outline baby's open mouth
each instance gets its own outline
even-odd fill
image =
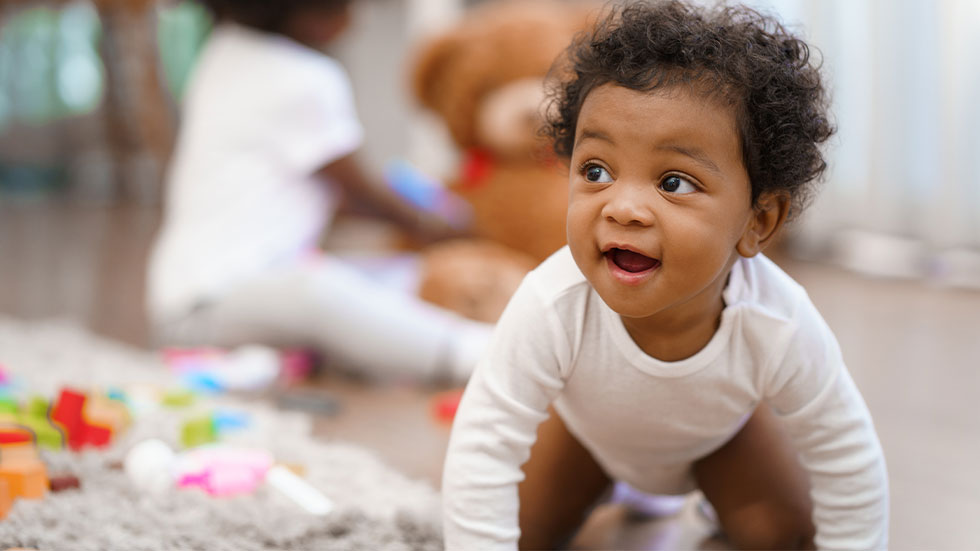
[[[625,271],[635,273],[646,271],[656,267],[660,264],[659,260],[631,251],[625,249],[613,248],[606,253],[616,266]]]

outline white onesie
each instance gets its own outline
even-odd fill
[[[451,549],[515,548],[519,535],[517,486],[538,426],[552,401],[567,426],[611,477],[652,493],[682,493],[694,489],[691,465],[729,440],[763,399],[783,422],[811,479],[818,547],[840,549],[881,549],[887,545],[888,493],[884,460],[870,415],[844,364],[835,338],[801,287],[763,255],[737,261],[723,295],[725,304],[719,329],[701,351],[682,361],[664,362],[647,355],[629,336],[618,314],[611,310],[583,277],[566,246],[526,277],[498,324],[490,350],[469,382],[454,425],[443,478],[446,548]]]

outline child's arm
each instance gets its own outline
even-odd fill
[[[369,207],[373,213],[388,219],[411,231],[424,241],[463,236],[467,228],[457,226],[452,219],[419,209],[406,200],[389,187],[373,180],[366,175],[355,155],[352,153],[333,161],[319,171],[319,174],[338,186],[353,199]]]
[[[889,507],[887,474],[883,454],[868,410],[845,366],[835,337],[810,304],[806,304],[804,314],[780,367],[771,376],[771,391],[768,401],[782,421],[800,454],[801,462],[810,474],[814,521],[817,528],[816,544],[819,549],[883,549],[887,548]]]
[[[494,549],[516,549],[519,536],[517,484],[524,478],[521,467],[528,459],[538,426],[547,416],[547,407],[563,387],[560,365],[568,365],[570,354],[556,314],[542,306],[527,278],[509,304],[498,324],[489,354],[479,366],[467,386],[454,423],[443,475],[443,501],[445,545],[447,550]]]

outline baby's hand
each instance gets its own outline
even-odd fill
[[[405,161],[395,161],[388,165],[385,172],[385,180],[392,190],[418,210],[417,229],[426,237],[436,239],[443,238],[460,237],[467,234],[472,222],[472,209],[468,203],[458,196],[445,188],[441,183],[427,176]]]
[[[470,228],[472,217],[472,211],[468,203],[453,194],[447,192],[447,199],[441,207],[438,212],[419,210],[417,220],[416,228],[423,238],[434,241],[439,240],[471,236]]]

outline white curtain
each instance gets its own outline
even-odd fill
[[[795,228],[793,244],[800,255],[831,259],[857,270],[878,275],[927,278],[950,285],[980,288],[980,0],[756,0],[749,3],[762,10],[775,13],[800,32],[821,52],[833,99],[833,111],[839,131],[828,148],[830,164],[828,180],[819,198]]]

